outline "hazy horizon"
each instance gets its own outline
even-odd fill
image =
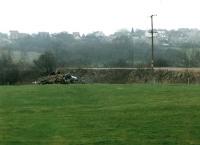
[[[200,19],[198,19],[200,15],[198,12],[198,7],[200,2],[197,0],[154,0],[150,1],[146,0],[103,0],[99,1],[95,0],[43,0],[20,0],[16,1],[8,0],[0,0],[0,18],[1,22],[0,27],[0,32],[8,33],[11,30],[17,30],[23,33],[28,33],[47,32],[54,33],[66,31],[70,33],[75,32],[79,32],[83,34],[91,33],[95,31],[101,31],[108,35],[122,29],[126,29],[130,30],[133,26],[134,29],[141,29],[146,30],[150,29],[150,14],[158,14],[154,19],[155,29],[169,29],[167,30],[182,28],[194,28],[200,29]]]

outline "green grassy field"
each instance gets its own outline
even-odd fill
[[[0,145],[200,145],[200,86],[194,85],[190,86],[178,85],[144,85],[64,85],[24,86],[0,86]]]

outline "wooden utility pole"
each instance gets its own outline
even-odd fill
[[[151,15],[151,45],[152,49],[151,54],[151,67],[153,71],[154,67],[154,35],[155,31],[154,33],[153,19],[154,16],[158,16],[156,15]]]
[[[134,51],[135,43],[134,39],[135,35],[134,37],[135,33],[134,35],[134,29],[132,27],[131,34],[131,39],[132,43],[130,44],[132,44],[131,48],[132,48],[131,54],[132,60],[131,58],[132,62],[132,66],[134,69],[134,62],[135,62],[134,58],[134,54],[135,52]]]

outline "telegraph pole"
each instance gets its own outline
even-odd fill
[[[154,16],[158,16],[156,15],[152,15],[150,16],[151,18],[151,49],[152,47],[151,56],[151,65],[152,71],[154,68],[154,35],[155,31],[154,33],[153,19]]]
[[[134,35],[134,29],[132,27],[131,34],[131,38],[132,44],[131,42],[132,46],[131,48],[132,48],[131,56],[132,60],[132,66],[134,69],[134,62],[135,62],[134,58],[134,54],[135,52],[134,51],[135,43],[134,39],[135,35],[134,37],[135,33]]]

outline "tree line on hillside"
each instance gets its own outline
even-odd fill
[[[97,31],[86,35],[83,34],[82,36],[78,33],[71,34],[67,32],[56,33],[54,34],[45,33],[45,35],[41,35],[41,33],[35,34],[29,34],[13,38],[6,34],[0,33],[0,51],[2,55],[0,58],[1,73],[0,80],[0,84],[11,84],[35,78],[39,76],[44,75],[56,70],[56,68],[67,67],[73,67],[77,68],[86,67],[150,67],[151,57],[151,43],[148,31],[137,29],[132,31],[124,30],[118,31],[111,35],[107,36],[102,32]],[[200,67],[200,30],[196,29],[179,29],[177,30],[155,30],[158,32],[155,37],[155,66],[160,67]],[[27,61],[27,56],[29,52],[36,52],[41,55],[32,62]],[[15,52],[21,52],[17,59],[14,59],[16,54]]]

